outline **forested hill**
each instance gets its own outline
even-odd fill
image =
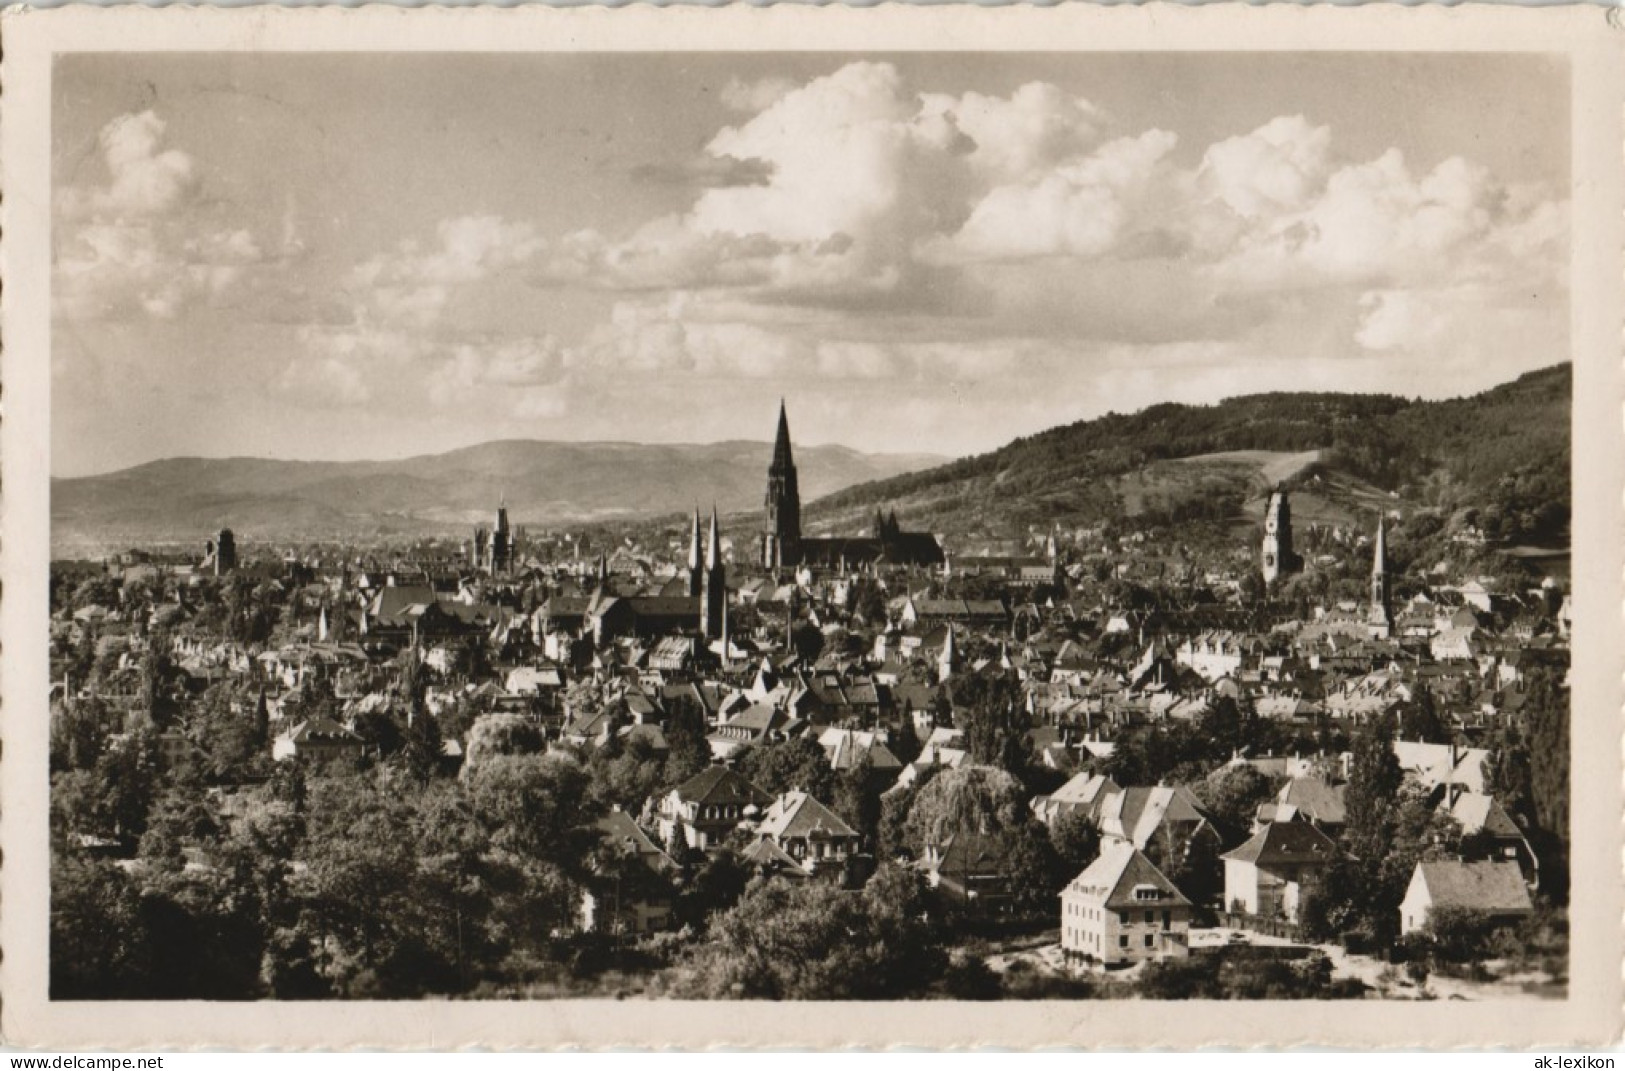
[[[961,534],[1016,535],[1038,524],[1099,522],[1121,516],[1157,514],[1169,520],[1239,516],[1275,483],[1339,489],[1346,497],[1372,499],[1394,491],[1409,505],[1479,510],[1480,523],[1501,539],[1560,542],[1566,535],[1570,490],[1571,366],[1564,362],[1470,397],[1440,401],[1412,401],[1384,394],[1274,393],[1233,398],[1211,406],[1160,404],[1130,415],[1113,414],[1020,438],[997,450],[930,469],[850,488],[810,505],[807,513],[813,529],[859,523],[877,508],[895,509],[907,523]]]

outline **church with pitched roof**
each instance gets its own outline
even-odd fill
[[[944,562],[943,551],[934,534],[902,530],[894,512],[885,517],[878,510],[870,536],[803,536],[802,531],[798,481],[785,405],[781,402],[774,452],[769,466],[766,499],[767,524],[761,540],[761,564],[768,569],[807,567],[832,570],[850,570],[939,566]]]

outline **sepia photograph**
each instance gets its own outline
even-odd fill
[[[1575,946],[1618,944],[1574,915],[1579,751],[1616,765],[1600,796],[1618,826],[1619,705],[1575,703],[1586,597],[1618,616],[1618,582],[1576,551],[1576,406],[1588,383],[1617,398],[1618,358],[1585,381],[1577,325],[1575,58],[1566,50],[1078,50],[1074,39],[974,50],[955,42],[589,47],[556,35],[529,49],[70,48],[43,57],[49,238],[36,278],[48,319],[37,464],[48,483],[35,629],[44,695],[6,694],[7,758],[39,765],[49,918],[40,981],[48,1003],[195,1002],[1016,1002],[1074,1009],[1180,1001],[1342,1005],[1550,1007],[1570,1001]],[[16,716],[32,719],[40,747],[13,745]]]

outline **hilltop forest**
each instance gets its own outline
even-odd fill
[[[893,508],[913,526],[960,529],[980,517],[987,535],[1011,535],[1055,522],[1104,523],[1125,515],[1172,522],[1240,518],[1277,481],[1292,489],[1320,478],[1338,478],[1364,491],[1449,513],[1471,509],[1476,525],[1493,541],[1549,545],[1565,542],[1569,517],[1572,372],[1564,362],[1476,395],[1443,401],[1415,401],[1393,396],[1331,393],[1272,393],[1233,398],[1211,406],[1160,404],[1130,415],[1111,414],[1018,439],[999,449],[928,470],[852,487],[811,504],[807,512],[814,525],[852,523],[880,507]],[[1211,466],[1178,490],[1135,505],[1128,493],[1138,472],[1233,452],[1230,479],[1214,478]],[[1278,457],[1303,462],[1277,474],[1258,460]]]

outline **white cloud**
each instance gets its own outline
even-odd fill
[[[761,112],[795,88],[791,80],[780,78],[766,78],[748,82],[735,77],[727,82],[720,92],[720,99],[726,107],[738,112]]]
[[[1516,196],[1483,168],[1458,158],[1446,159],[1425,175],[1414,177],[1397,148],[1369,162],[1335,169],[1300,209],[1259,220],[1219,265],[1220,275],[1233,281],[1264,285],[1312,285],[1316,283],[1381,282],[1435,285],[1441,280],[1510,279],[1522,273],[1560,271],[1561,207],[1551,200]]]
[[[159,150],[167,125],[152,110],[136,114],[128,114],[112,121],[100,132],[99,141],[111,179],[110,184],[88,199],[91,211],[119,215],[154,215],[166,213],[194,196],[199,188],[193,158],[175,149]]]
[[[538,386],[557,382],[565,369],[565,355],[557,340],[548,335],[538,338],[460,343],[451,348],[449,354],[435,353],[437,364],[428,375],[428,390],[430,398],[439,404],[450,404],[477,396],[487,388],[509,388]]]
[[[1084,153],[1097,141],[1104,118],[1098,108],[1086,99],[1070,96],[1052,84],[1035,82],[1022,85],[1008,99],[971,92],[956,98],[948,95],[926,95],[923,99],[925,115],[940,115],[968,139],[970,162],[996,180],[1029,179],[1038,172]]]
[[[1301,116],[1285,116],[1274,119],[1249,133],[1212,144],[1205,153],[1198,174],[1200,189],[1247,219],[1299,210],[1324,181],[1331,142],[1330,127],[1313,126]]]
[[[223,299],[233,294],[248,269],[268,259],[253,233],[242,226],[212,224],[200,204],[201,182],[194,159],[182,151],[162,148],[166,124],[151,110],[119,117],[102,128],[98,140],[107,174],[105,183],[59,189],[54,207],[59,236],[53,274],[54,312],[71,320],[174,319],[194,304]]]
[[[1416,175],[1397,149],[1355,163],[1340,155],[1334,129],[1291,114],[1212,142],[1185,146],[1170,129],[1121,130],[1091,102],[1037,82],[1006,95],[919,93],[890,63],[856,62],[805,83],[730,83],[721,95],[742,116],[705,144],[709,161],[750,170],[753,182],[702,188],[685,208],[628,224],[624,232],[545,235],[526,222],[479,214],[444,220],[427,242],[406,242],[357,266],[349,281],[354,324],[312,334],[309,359],[344,364],[376,395],[403,392],[444,405],[477,404],[502,412],[560,413],[572,384],[649,379],[897,383],[917,391],[986,391],[1041,378],[1063,390],[1098,389],[1098,371],[1157,380],[1176,367],[1210,391],[1201,362],[1219,357],[1274,370],[1296,360],[1320,370],[1345,362],[1434,353],[1459,362],[1481,343],[1474,303],[1514,301],[1512,282],[1560,293],[1566,208],[1548,189],[1505,186],[1481,167],[1453,158]],[[616,291],[600,322],[560,342],[543,332],[496,331],[471,311],[473,299],[516,277],[556,288]],[[1497,320],[1529,340],[1551,325],[1540,299]],[[1124,398],[1151,392],[1138,378]]]
[[[1153,129],[1138,136],[1113,140],[1089,155],[1048,171],[1036,180],[994,187],[976,206],[964,226],[946,249],[975,258],[1030,258],[1063,255],[1092,259],[1112,252],[1132,229],[1154,218],[1141,207],[1162,201],[1157,195],[1163,184],[1158,174],[1177,142],[1175,134]]]

